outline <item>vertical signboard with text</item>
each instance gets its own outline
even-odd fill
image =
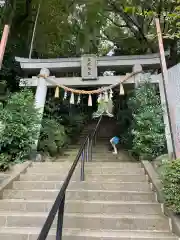
[[[97,59],[95,55],[83,55],[81,59],[81,68],[82,80],[96,80],[98,76],[97,71]]]

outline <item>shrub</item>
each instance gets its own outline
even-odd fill
[[[7,153],[1,153],[0,156],[0,170],[4,171],[8,169],[11,161],[11,156]]]
[[[87,119],[88,116],[82,113],[82,112],[79,107],[80,106],[74,105],[70,105],[68,100],[62,101],[63,96],[60,96],[60,99],[58,99],[50,98],[46,103],[45,110],[45,114],[47,118],[52,118],[56,120],[57,122],[65,127],[65,131],[66,133],[71,139],[77,137],[75,136],[79,136],[79,134],[82,129],[84,124]]]
[[[24,160],[24,158],[30,154],[32,147],[37,137],[37,129],[39,121],[38,113],[34,106],[34,98],[32,92],[28,90],[23,90],[23,91],[16,93],[9,97],[5,106],[1,108],[0,115],[1,122],[0,125],[0,131],[1,135],[0,142],[0,169],[5,170],[11,163]]]
[[[65,129],[69,137],[72,138],[79,136],[79,134],[82,130],[84,125],[85,120],[85,116],[84,115],[76,114],[77,115],[73,115],[70,117],[66,115],[65,117],[64,115],[63,122],[62,120],[64,127],[65,125]]]
[[[167,162],[164,166],[165,166],[162,177],[163,191],[164,196],[165,198],[165,202],[168,208],[172,210],[175,213],[179,214],[180,212],[180,159],[178,159],[176,160]]]
[[[133,138],[133,151],[138,155],[150,160],[162,154],[166,151],[165,129],[163,121],[163,114],[159,95],[157,93],[155,86],[149,82],[145,82],[145,83],[135,90],[135,94],[129,101],[129,106],[132,110],[133,115],[132,126],[131,126]]]
[[[65,130],[64,126],[60,124],[54,119],[50,119],[46,117],[46,118],[43,119],[42,124],[41,132],[40,136],[38,149],[41,151],[47,152],[52,156],[54,156],[62,151],[62,148],[67,144],[68,140],[68,138],[65,132]]]

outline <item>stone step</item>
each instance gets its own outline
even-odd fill
[[[95,158],[99,158],[103,159],[104,157],[109,158],[113,157],[117,157],[120,155],[116,154],[118,155],[114,155],[112,154],[113,150],[109,151],[105,150],[107,151],[101,152],[103,151],[99,152],[92,152],[92,156],[95,160]],[[78,151],[72,151],[74,152],[70,151],[66,151],[64,154],[64,155],[61,156],[62,158],[69,157],[75,158],[77,155]]]
[[[109,162],[105,162],[101,161],[103,162],[97,162],[99,163],[93,162],[86,162],[86,167],[89,168],[122,168],[126,168],[126,169],[130,167],[134,169],[135,168],[142,168],[141,163],[137,162],[119,162],[113,163]],[[71,165],[71,163],[67,162],[61,162],[63,163],[55,162],[44,162],[42,163],[38,162],[36,163],[32,163],[32,167],[41,167],[39,168],[46,167],[54,167],[56,168],[60,166],[61,167],[70,167]]]
[[[111,163],[126,162],[130,161],[132,159],[133,161],[132,157],[128,156],[128,155],[125,157],[118,156],[116,155],[112,155],[112,157],[106,158],[107,157],[102,158],[96,157],[92,158],[92,161],[98,163],[104,161],[104,163]],[[61,157],[57,158],[57,162],[67,162],[71,163],[74,162],[75,158],[71,157],[66,156],[68,157],[64,158]],[[89,160],[90,162],[90,159]]]
[[[109,158],[99,159],[101,158],[93,158],[92,161],[94,162],[98,162],[96,163],[101,162],[102,162],[103,159],[106,164],[106,162],[109,163],[107,162],[115,163],[121,161],[121,162],[125,162],[129,161],[130,157],[128,156],[125,157],[127,158],[121,158],[117,156],[116,158],[113,154],[113,157]],[[70,160],[71,161],[74,159]]]
[[[131,173],[138,174],[144,174],[145,172],[143,168],[133,168],[135,169],[128,167],[130,168],[89,168],[85,166],[85,172],[88,174],[110,174],[114,175],[123,174],[133,174]],[[69,168],[61,168],[55,167],[51,168],[37,167],[33,167],[35,168],[30,168],[26,171],[30,174],[31,172],[32,174],[39,173],[53,173],[66,174],[69,172]],[[79,172],[80,170],[81,169],[77,167],[75,170],[75,172]]]
[[[155,215],[142,215],[138,214],[134,215],[130,214],[123,215],[123,214],[119,215],[93,214],[77,214],[69,213],[64,215],[64,225],[63,223],[64,228],[92,229],[95,230],[103,229],[112,230],[144,230],[161,231],[166,230],[170,231],[169,219],[163,216]],[[47,217],[47,213],[38,213],[34,212],[30,213],[18,212],[0,212],[0,227],[42,227]],[[51,227],[56,227],[57,223],[57,218],[54,222]]]
[[[102,162],[102,161],[106,163],[107,162],[127,162],[131,160],[132,159],[127,153],[125,156],[119,155],[110,154],[108,155],[109,154],[105,154],[101,156],[95,156],[97,155],[92,156],[92,161],[95,162]],[[62,162],[68,161],[69,162],[73,162],[75,160],[76,156],[76,153],[73,157],[73,155],[60,156],[57,161]],[[89,156],[89,160],[90,162],[90,158]]]
[[[126,191],[150,191],[151,189],[150,184],[147,182],[121,182],[117,184],[113,183],[97,182],[83,182],[77,181],[79,182],[70,182],[68,189],[83,190],[87,190],[85,189],[92,190],[107,190]],[[63,183],[64,182],[54,181],[15,181],[13,184],[13,189],[19,190],[40,189],[60,189]]]
[[[124,156],[118,155],[120,154],[114,155],[112,152],[111,150],[110,152],[100,153],[92,153],[92,159],[96,160],[98,158],[100,162],[101,159],[101,162],[105,160],[103,159],[112,159],[117,158],[119,159],[123,157]],[[68,159],[72,158],[75,159],[77,155],[78,152],[72,152],[74,153],[66,152],[65,155],[59,157],[62,159]]]
[[[27,169],[36,168],[51,168],[49,169],[53,168],[64,169],[62,168],[66,169],[70,169],[72,165],[72,163],[68,161],[57,162],[53,162],[49,161],[50,162],[32,162],[31,166]]]
[[[110,153],[108,154],[112,153],[113,148],[112,148],[111,144],[108,144],[103,147],[100,147],[98,148],[94,146],[92,146],[92,153],[102,153],[100,154]],[[79,151],[79,150],[81,146],[79,143],[79,146],[73,146],[72,148],[70,147],[67,148],[65,152],[66,153],[74,153],[78,151]],[[118,149],[118,146],[117,147]]]
[[[111,230],[111,231],[106,230],[100,231],[95,230],[73,229],[65,229],[63,232],[63,240],[97,240],[101,239],[106,240],[115,240],[113,239],[122,240],[178,240],[178,237],[175,237],[172,233],[165,231],[160,231],[156,232],[150,231],[115,231]],[[8,228],[0,228],[0,239],[5,240],[37,240],[39,234],[41,229],[36,227],[37,228],[10,228],[6,227]],[[55,240],[56,229],[52,229],[49,234],[47,238],[47,240]]]
[[[126,156],[127,159],[127,155],[124,157],[124,156],[116,154],[118,155],[116,155],[112,154],[112,152],[108,152],[110,153],[106,153],[102,154],[104,153],[93,154],[92,157],[93,162],[103,162],[101,161],[106,162],[108,162],[108,159],[110,163],[112,161],[110,160],[117,159],[122,159],[123,161],[123,157],[125,159]],[[64,160],[63,161],[75,160],[75,159],[77,155],[77,153],[75,154],[67,153],[64,155],[57,158]],[[90,160],[90,156],[89,154],[89,158]]]
[[[83,213],[88,214],[86,213],[95,214],[114,214],[112,215],[121,214],[148,214],[155,215],[157,214],[162,215],[163,213],[162,214],[161,204],[157,203],[147,202],[125,202],[113,201],[115,202],[107,201],[86,201],[76,200],[78,201],[67,200],[65,204],[65,212],[68,213]],[[8,200],[1,200],[0,203],[0,211],[11,211],[32,212],[49,212],[54,202],[50,200],[25,200],[27,201],[20,199],[12,199]]]
[[[113,157],[111,158],[104,158],[104,162],[108,162],[115,163],[120,161],[125,162],[129,161],[129,158],[131,157],[128,157],[121,159],[117,157]],[[102,162],[102,159],[96,158],[92,159],[93,161],[99,163],[97,162]]]
[[[101,135],[101,133],[99,133],[96,135],[96,139],[101,140],[110,140],[112,138],[112,134],[110,133],[109,135],[105,136]],[[79,139],[81,139],[85,138],[88,134],[90,132],[85,132],[81,134]],[[92,129],[91,131],[93,131]]]
[[[123,162],[118,161],[114,163],[108,162],[103,162],[104,164],[102,165],[102,160],[101,161],[100,160],[100,158],[98,163],[93,161],[85,162],[86,164],[87,169],[102,168],[111,168],[115,169],[116,168],[125,169],[129,169],[129,168],[133,169],[142,168],[139,164],[135,162],[130,164]],[[44,169],[46,168],[50,169],[57,168],[55,169],[70,168],[71,166],[73,164],[68,161],[64,161],[62,162],[56,162],[56,164],[54,163],[51,165],[47,165],[44,163],[43,163],[40,165],[33,165],[28,169],[35,168],[40,168]],[[76,160],[72,158],[68,156],[66,159],[69,160],[71,159],[72,161]],[[112,155],[112,158],[114,158],[118,159],[118,156]],[[81,156],[78,163],[79,167],[80,166],[81,158]],[[64,156],[60,157],[58,158],[61,159],[65,160]],[[103,159],[107,159],[109,158],[105,158]]]
[[[110,146],[111,142],[110,144],[110,140],[111,138],[98,139],[97,137],[96,141],[96,143],[94,139],[93,142],[93,147],[94,149],[98,149],[99,145],[100,147],[101,148],[105,147],[104,148],[108,146]],[[82,145],[84,142],[87,136],[83,136],[85,137],[81,137],[77,142],[77,145]]]
[[[110,142],[109,141],[105,144],[101,145],[99,145],[99,147],[97,142],[96,145],[93,145],[93,150],[98,151],[108,151],[108,147],[110,146]],[[70,145],[68,148],[68,150],[79,149],[80,149],[81,144],[79,143],[75,145]]]
[[[137,182],[147,181],[147,178],[145,174],[134,174],[136,173],[126,174],[122,173],[119,175],[120,174],[115,175],[107,174],[86,174],[85,177],[86,181],[90,181],[107,182],[115,182],[113,183],[118,184],[118,182],[130,182],[128,181],[135,182],[139,181]]]
[[[146,176],[147,175],[141,174],[134,174],[136,173],[129,174],[125,174],[123,173],[119,175],[104,174],[102,175],[96,174],[85,174],[85,177],[86,181],[97,181],[114,182],[118,183],[119,182],[140,182],[147,181]],[[23,181],[63,181],[65,178],[67,174],[51,173],[47,173],[45,174],[41,173],[38,173],[34,174],[23,174],[20,176],[20,180]],[[77,174],[72,177],[72,180],[80,181],[80,172],[78,173],[77,171]]]
[[[120,167],[114,168],[111,167],[107,168],[102,168],[98,167],[94,168],[89,168],[85,166],[85,172],[88,174],[105,174],[110,175],[108,174],[114,175],[123,174],[121,173],[129,174],[127,173],[141,174],[145,174],[144,168],[136,167],[132,167],[132,166],[130,167],[126,166],[128,167],[118,168]]]
[[[130,173],[139,174],[143,174],[145,173],[144,169],[139,167],[134,167],[133,169],[133,166],[129,167],[127,166],[126,168],[125,166],[121,168],[121,167],[114,168],[108,167],[110,168],[93,167],[89,168],[90,167],[85,166],[85,172],[88,174],[110,174],[114,175],[121,174],[132,174]],[[31,167],[27,169],[27,172],[30,173],[34,174],[37,173],[42,173],[44,174],[49,173],[53,173],[66,174],[69,172],[69,168],[64,168],[56,166],[50,167],[43,167],[38,166],[40,167]],[[79,166],[75,169],[75,172],[81,171]]]
[[[135,201],[142,202],[140,201],[147,202],[145,201],[151,202],[156,202],[155,195],[152,191],[144,192],[146,191],[114,191],[96,190],[98,191],[92,190],[83,190],[79,191],[75,190],[67,190],[66,195],[66,200],[77,200],[94,201],[92,200],[101,201]],[[4,190],[3,194],[3,198],[6,199],[18,199],[33,200],[37,199],[38,200],[45,200],[49,199],[54,200],[59,192],[59,190]]]

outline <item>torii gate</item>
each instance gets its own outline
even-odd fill
[[[115,76],[102,76],[102,73],[106,71],[113,71],[122,70],[127,72],[127,75],[132,72],[139,72],[143,70],[155,70],[160,68],[160,63],[159,54],[148,54],[150,55],[115,56],[97,57],[94,55],[85,55],[80,58],[68,58],[46,59],[34,59],[22,58],[16,57],[16,61],[19,62],[25,76],[31,75],[31,78],[25,77],[20,80],[20,87],[26,86],[37,87],[36,91],[35,100],[35,106],[39,109],[42,119],[46,99],[47,89],[49,87],[54,87],[58,85],[56,84],[64,85],[68,87],[73,87],[106,86],[119,83],[125,76],[121,75]],[[166,112],[164,112],[164,120],[168,151],[169,155],[173,152],[172,147],[172,142],[170,138],[170,131]],[[161,74],[152,74],[149,80],[153,83],[159,84],[162,106],[165,102],[164,92],[160,83],[161,83],[162,78]],[[144,78],[142,73],[140,73],[130,78],[123,84],[128,85],[132,85],[137,87]],[[72,72],[76,73],[79,77],[65,77],[61,75],[68,72]],[[46,81],[43,76],[49,77],[48,78],[53,81]]]

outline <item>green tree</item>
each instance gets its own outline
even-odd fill
[[[166,151],[165,129],[163,121],[163,114],[161,106],[160,98],[158,93],[156,87],[147,81],[135,90],[134,96],[129,100],[129,108],[131,108],[133,115],[132,125],[131,128],[131,132],[133,136],[133,150],[137,155],[141,156],[146,159],[152,159],[162,154]]]
[[[141,51],[145,53],[150,52],[158,52],[158,45],[156,39],[156,31],[154,21],[154,16],[158,16],[161,20],[163,36],[165,37],[165,47],[170,50],[171,59],[177,61],[177,55],[178,53],[177,48],[179,40],[179,13],[180,9],[179,4],[179,0],[157,0],[159,1],[152,0],[148,1],[134,0],[117,0],[113,1],[110,0],[106,1],[101,1],[104,8],[103,16],[108,20],[108,24],[104,29],[104,35],[110,40],[116,44],[120,53],[124,53],[124,46],[130,46],[130,51],[137,52]]]
[[[100,9],[100,0],[88,1],[84,2],[79,0],[71,1],[46,0],[41,8],[40,15],[37,28],[37,32],[36,36],[35,47],[42,55],[46,56],[48,55],[53,57],[72,56],[79,56],[83,53],[97,53],[100,39],[101,35],[101,29],[103,24],[104,18],[101,17],[99,13]]]
[[[18,65],[15,61],[15,56],[27,57],[28,52],[29,48],[30,37],[32,30],[33,22],[35,18],[35,10],[32,4],[32,0],[27,0],[23,1],[19,0],[7,0],[5,6],[1,8],[0,15],[1,22],[0,23],[1,33],[5,24],[10,25],[10,33],[7,44],[4,59],[2,68],[0,74],[0,79],[7,81],[8,88],[12,91],[16,91],[18,88],[18,82],[19,78],[17,77],[21,75],[20,69]]]
[[[3,108],[1,104],[0,119],[1,119],[0,124],[0,131],[1,135],[0,142],[0,169],[5,170],[8,166],[14,162],[21,161],[30,154],[32,146],[37,138],[37,129],[39,121],[38,113],[34,106],[34,97],[31,91],[25,90],[14,94],[10,97]]]
[[[179,30],[180,26],[179,21],[180,11],[179,0],[153,0],[147,1],[143,0],[96,0],[92,1],[76,0],[46,0],[42,0],[33,49],[33,57],[60,57],[79,56],[84,53],[95,53],[101,55],[106,55],[112,45],[116,46],[115,55],[132,54],[144,54],[158,51],[158,46],[155,25],[153,19],[156,14],[161,19],[161,23],[165,45],[165,49],[170,50],[170,61],[168,64],[175,64],[179,59]],[[9,38],[3,66],[0,76],[2,80],[7,80],[8,85],[12,90],[16,90],[18,85],[18,76],[22,74],[19,68],[15,63],[14,58],[16,56],[28,57],[33,28],[37,11],[39,0],[7,0],[4,8],[0,9],[1,24],[0,25],[1,31],[5,23],[11,23],[11,33]]]

